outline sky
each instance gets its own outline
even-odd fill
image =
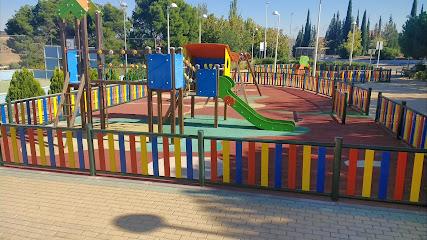
[[[268,0],[270,3],[267,9],[267,26],[277,28],[278,22],[278,17],[272,15],[273,11],[278,11],[280,14],[280,28],[284,30],[285,34],[289,34],[293,37],[296,37],[298,31],[306,21],[307,10],[310,9],[310,18],[313,25],[317,25],[317,20],[319,5],[319,0]],[[360,22],[364,13],[365,9],[371,22],[371,30],[381,16],[383,23],[387,22],[391,14],[399,32],[406,20],[406,16],[410,13],[413,0],[353,0],[353,16],[356,20],[358,10],[360,10]],[[320,24],[320,37],[324,36],[334,13],[340,11],[340,19],[344,19],[346,14],[348,4],[348,0],[322,0],[322,4]],[[258,24],[264,27],[266,13],[265,9],[267,0],[238,0],[238,8],[239,12],[244,19],[251,18]],[[36,5],[38,0],[0,0],[0,29],[3,30],[8,19],[12,17],[18,9],[26,4]],[[183,0],[187,3],[196,6],[200,3],[206,3],[208,7],[208,14],[212,13],[219,17],[223,16],[227,17],[230,3],[231,0]],[[127,10],[128,16],[130,16],[135,6],[135,0],[124,0],[130,6]],[[93,0],[95,3],[102,4],[109,2],[119,7],[117,0]],[[418,13],[423,3],[427,10],[427,0],[418,0]],[[292,26],[291,23],[291,15],[292,17]]]

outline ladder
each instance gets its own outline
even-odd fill
[[[69,124],[70,128],[74,127],[75,121],[77,115],[78,109],[80,106],[81,99],[83,95],[83,92],[85,84],[85,79],[84,75],[82,75],[78,90],[77,96],[75,100],[75,104],[72,104],[70,100],[71,98],[71,93],[67,92],[69,85],[69,75],[68,72],[65,76],[63,88],[61,95],[61,99],[58,107],[56,110],[56,115],[54,121],[54,127],[57,127],[59,122],[59,118],[60,118],[63,111],[64,107],[74,106],[72,113],[68,113],[63,115],[63,117],[70,119]]]

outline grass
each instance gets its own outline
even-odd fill
[[[4,81],[0,81],[0,94],[4,94],[7,93],[8,89],[10,85],[11,80],[2,80]],[[50,79],[37,79],[40,83],[42,88],[50,86]]]

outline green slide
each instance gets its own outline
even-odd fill
[[[230,106],[253,125],[261,129],[267,130],[282,131],[295,131],[295,124],[293,121],[277,120],[268,118],[261,115],[248,105],[233,92],[231,88],[235,86],[234,80],[227,76],[221,76],[219,80],[219,96]]]

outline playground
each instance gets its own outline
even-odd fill
[[[62,93],[14,101],[1,105],[1,165],[48,169],[97,175],[148,178],[204,184],[220,184],[262,188],[330,196],[334,202],[341,197],[421,205],[425,205],[427,198],[427,181],[425,156],[426,150],[427,116],[379,94],[374,119],[369,116],[372,89],[354,85],[355,82],[390,82],[391,70],[373,69],[314,69],[308,65],[308,57],[302,57],[299,65],[255,66],[249,64],[252,56],[247,52],[236,53],[231,51],[228,45],[210,43],[188,44],[181,47],[168,49],[150,48],[129,50],[96,48],[89,50],[85,9],[91,9],[87,13],[95,20],[96,46],[102,46],[101,14],[93,3],[87,8],[75,9],[63,1],[56,10],[61,18],[61,46],[65,79]],[[65,18],[71,11],[78,20],[75,27],[81,30],[76,51],[65,49]],[[98,79],[91,79],[89,73],[89,54],[96,54]],[[124,62],[118,65],[113,61],[115,55]],[[246,72],[239,68],[245,62],[249,67]],[[133,59],[129,65],[123,59]]]

